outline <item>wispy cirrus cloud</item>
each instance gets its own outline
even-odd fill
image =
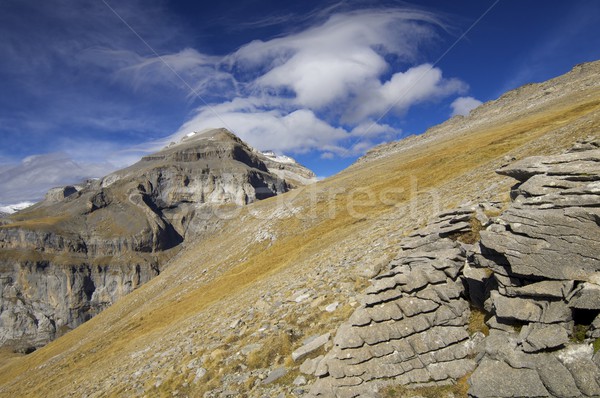
[[[50,188],[80,182],[92,176],[99,177],[112,170],[113,165],[105,163],[87,163],[83,164],[73,161],[71,157],[65,153],[51,153],[47,154],[31,156],[26,158],[17,165],[0,169],[0,185],[2,189],[0,193],[0,205],[8,205],[23,201],[25,197],[37,200],[42,197]]]

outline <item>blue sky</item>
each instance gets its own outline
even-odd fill
[[[39,199],[48,188],[102,175],[136,161],[144,153],[154,151],[189,132],[210,127],[227,127],[258,149],[271,149],[294,157],[324,177],[344,169],[373,145],[423,132],[428,128],[522,84],[546,80],[569,71],[575,64],[600,59],[600,2],[592,0],[555,1],[519,0],[435,1],[312,1],[293,2],[241,0],[227,2],[112,0],[3,0],[0,9],[0,205]]]

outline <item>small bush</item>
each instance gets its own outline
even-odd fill
[[[575,324],[573,328],[572,338],[571,338],[573,342],[579,343],[583,343],[586,337],[586,334],[589,328],[589,325]]]
[[[461,242],[467,244],[473,244],[477,243],[481,239],[480,235],[480,231],[484,229],[484,228],[480,221],[473,216],[470,221],[471,230],[466,232],[456,232],[448,234],[448,238],[452,239],[452,240]]]

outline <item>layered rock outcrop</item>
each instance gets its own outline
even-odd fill
[[[511,192],[513,200],[510,207],[486,230],[481,232],[480,248],[473,256],[473,267],[492,269],[493,273],[488,282],[490,293],[484,305],[489,314],[490,335],[486,340],[479,358],[479,365],[471,378],[470,395],[474,397],[593,397],[600,395],[600,340],[593,340],[600,337],[600,197],[600,152],[597,141],[591,140],[578,144],[571,152],[559,156],[528,158],[502,168],[497,172],[519,180]]]
[[[285,192],[299,181],[288,182],[271,171],[265,162],[274,165],[275,161],[253,149],[227,130],[222,129],[190,134],[181,142],[144,158],[134,165],[98,180],[90,180],[83,186],[52,189],[41,203],[9,217],[0,223],[0,345],[7,345],[23,352],[43,345],[65,331],[75,327],[98,313],[121,297],[158,274],[169,258],[175,254],[184,239],[219,227],[221,221],[218,210],[222,206],[240,206]],[[278,171],[291,169],[308,175],[312,173],[293,161]]]
[[[371,286],[366,290],[362,304],[337,331],[332,350],[310,367],[311,373],[317,377],[309,396],[338,397],[379,397],[386,386],[399,384],[417,388],[454,383],[469,375],[469,396],[482,398],[505,397],[600,397],[600,167],[599,141],[591,139],[577,144],[569,153],[557,156],[528,158],[503,167],[497,173],[515,178],[518,182],[511,190],[512,203],[498,217],[490,217],[500,211],[489,204],[463,208],[440,215],[433,223],[406,238],[396,259],[391,262],[387,270],[374,278]],[[484,311],[486,326],[469,315],[471,311]]]
[[[402,242],[400,254],[388,265],[390,269],[374,278],[373,283],[365,292],[361,305],[344,325],[339,328],[334,340],[334,347],[320,362],[314,374],[319,378],[311,389],[311,396],[334,397],[376,396],[379,390],[390,384],[401,384],[424,386],[450,383],[475,369],[474,352],[475,343],[481,335],[470,336],[467,331],[470,315],[470,306],[462,276],[462,270],[472,245],[457,239],[471,235],[475,210],[464,208],[442,214],[427,227],[412,234]]]

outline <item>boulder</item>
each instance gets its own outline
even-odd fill
[[[57,203],[74,194],[78,192],[78,189],[74,186],[66,186],[60,187],[50,189],[45,196],[45,204]]]
[[[600,285],[589,283],[583,283],[574,295],[570,298],[569,302],[569,306],[576,309],[595,310],[600,311]]]
[[[261,383],[265,385],[270,384],[281,378],[287,374],[287,370],[283,367],[279,367],[271,371],[268,375]]]
[[[501,361],[492,360],[485,358],[479,365],[469,380],[470,386],[469,393],[469,397],[486,398],[511,397],[551,397],[543,383],[538,373],[532,369],[516,369]]]
[[[523,327],[520,334],[521,343],[525,352],[536,352],[551,349],[562,346],[569,342],[569,338],[567,329],[565,326],[558,324],[544,325],[546,324],[531,324]]]

